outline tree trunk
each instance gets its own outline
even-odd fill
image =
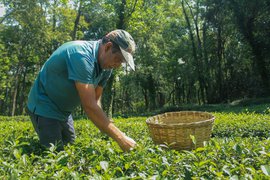
[[[112,107],[114,103],[113,104],[114,98],[114,93],[115,95],[113,85],[115,77],[114,73],[112,73],[112,74],[108,81],[104,90],[104,95],[102,99],[102,105],[105,112],[109,118],[112,118],[112,113],[113,107]]]
[[[111,99],[109,102],[110,102],[108,111],[107,115],[108,114],[109,119],[112,119],[113,113],[114,108],[113,108],[115,104],[114,98],[115,96],[115,89],[114,84],[113,82],[113,87],[111,91],[112,93],[111,97],[110,95]]]
[[[221,29],[220,25],[218,25],[217,40],[217,60],[218,58],[217,78],[219,94],[219,102],[223,101],[224,99],[223,81],[222,68],[222,44],[221,33]]]
[[[186,3],[188,6],[194,23],[195,27],[196,34],[198,46],[197,56],[197,69],[198,73],[199,89],[199,94],[201,98],[198,98],[199,103],[200,103],[201,99],[204,104],[205,102],[205,82],[203,73],[204,69],[204,65],[202,62],[203,57],[202,50],[202,41],[201,41],[199,29],[198,24],[199,3],[197,0],[196,17],[194,14],[192,10],[192,9],[186,1]]]
[[[1,98],[0,100],[0,114],[3,114],[3,108],[4,102]]]
[[[126,0],[122,0],[122,2],[119,7],[119,13],[118,11],[119,15],[118,13],[119,20],[117,26],[118,29],[125,29],[125,21],[124,23],[125,18],[125,14],[124,14],[125,12]]]
[[[189,34],[192,46],[192,53],[195,63],[196,76],[198,81],[199,81],[200,89],[201,91],[202,87],[201,82],[202,77],[200,67],[201,69],[200,64],[195,43],[193,32],[192,30],[190,21],[184,5],[184,0],[182,0],[182,7],[185,18],[187,25],[188,31],[189,29]],[[190,86],[193,86],[191,83]],[[189,92],[188,95],[190,95]],[[195,93],[196,95],[196,90]]]
[[[23,79],[21,85],[22,88],[20,92],[21,92],[19,95],[19,103],[18,101],[19,107],[18,114],[23,114],[23,111],[25,107],[24,101],[25,103],[25,92],[26,82],[25,84],[27,72],[27,67],[25,67],[25,69],[23,73]]]
[[[145,109],[147,109],[148,111],[149,107],[149,102],[148,97],[147,90],[143,88],[142,90],[144,97],[145,105]]]
[[[148,84],[148,88],[150,101],[149,100],[150,104],[150,110],[152,110],[156,108],[156,86],[153,78],[151,74],[149,76],[148,74],[147,80]]]
[[[79,24],[82,11],[81,12],[82,4],[82,0],[79,1],[79,6],[77,15],[75,20],[74,25],[72,36],[72,40],[76,40],[77,38],[77,34],[78,26]]]
[[[15,82],[13,87],[14,87],[13,99],[12,104],[12,109],[11,116],[14,116],[15,114],[17,102],[16,99],[17,101],[17,96],[19,85],[20,68],[18,65],[15,75]]]
[[[249,44],[252,50],[254,57],[253,59],[257,69],[256,70],[260,77],[262,82],[263,87],[265,91],[265,95],[269,95],[270,94],[269,75],[267,68],[266,62],[265,58],[263,54],[263,50],[268,48],[264,43],[254,37],[254,29],[255,25],[254,24],[257,16],[259,12],[258,11],[257,6],[252,6],[252,8],[247,10],[249,10],[249,16],[248,16],[244,14],[244,10],[240,9],[241,7],[238,2],[234,0],[230,0],[233,11],[237,21],[237,25],[239,30],[242,34],[243,36]]]
[[[5,94],[3,102],[1,107],[0,112],[2,115],[9,115],[10,114],[8,108],[9,110],[9,102],[8,104],[9,98],[9,89],[10,88],[6,87],[5,92]]]
[[[53,9],[53,16],[52,20],[53,18],[52,31],[55,32],[56,28],[56,12],[55,8],[57,7],[57,0],[54,0]]]
[[[211,88],[209,84],[209,78],[211,78],[210,75],[210,71],[208,58],[207,45],[206,40],[207,42],[207,37],[206,33],[207,29],[206,22],[204,22],[203,25],[203,53],[205,68],[205,84],[206,99],[206,103],[209,103],[210,98],[212,97],[212,93],[209,92],[209,88]]]
[[[198,51],[195,51],[196,55],[194,55],[197,67],[196,69],[197,69],[199,85],[199,89],[200,97],[202,98],[198,98],[199,103],[200,103],[201,99],[204,104],[205,102],[205,88],[206,86],[204,76],[204,67],[202,62],[203,56],[202,49],[202,45],[199,30],[198,23],[199,9],[199,5],[197,0],[197,2],[196,17],[194,14],[192,10],[192,9],[186,1],[186,3],[188,6],[194,23],[198,46]],[[190,21],[188,20],[189,23],[188,23],[190,34],[191,32],[191,28]],[[194,42],[194,47],[192,48],[195,48],[195,42],[193,36],[192,38]],[[186,21],[188,18],[188,17],[186,13],[185,14]],[[182,5],[183,7],[184,9],[184,5]]]

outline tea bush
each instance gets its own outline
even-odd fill
[[[7,120],[7,121],[0,120],[0,179],[113,179],[117,178],[124,179],[270,179],[270,140],[269,136],[270,130],[270,116],[251,113],[233,114],[215,113],[216,119],[213,129],[213,136],[210,141],[205,143],[205,146],[192,151],[179,151],[173,150],[165,145],[154,145],[151,139],[145,121],[147,117],[138,117],[123,119],[119,118],[115,120],[115,124],[128,135],[136,140],[138,144],[136,150],[124,153],[113,140],[103,134],[88,120],[81,120],[75,121],[75,126],[77,138],[75,144],[66,146],[64,151],[57,152],[54,146],[44,151],[42,151],[35,133],[30,122],[26,121]]]
[[[224,114],[226,113],[215,113],[216,119],[213,130],[213,136],[224,137],[249,137],[254,136],[252,137],[266,138],[270,137],[270,116],[265,114],[247,113],[242,113],[238,114],[232,113]]]

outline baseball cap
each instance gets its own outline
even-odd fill
[[[121,52],[124,57],[124,58],[127,63],[131,68],[133,70],[135,70],[135,66],[133,58],[133,55],[135,51],[136,46],[134,40],[130,34],[126,31],[121,29],[116,29],[118,30],[111,31],[105,36],[117,44],[120,48]]]

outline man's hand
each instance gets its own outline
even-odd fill
[[[124,135],[122,140],[119,142],[118,143],[122,150],[124,151],[128,151],[133,149],[134,147],[135,149],[136,143],[132,138],[131,138],[125,135]]]
[[[116,141],[123,151],[127,151],[135,147],[136,143],[134,140],[128,137],[123,133],[111,122],[103,111],[99,105],[98,107],[95,89],[93,85],[80,83],[81,82],[76,82],[75,85],[76,87],[81,100],[82,105],[86,113],[91,120],[95,125],[97,127],[103,132],[104,132]]]

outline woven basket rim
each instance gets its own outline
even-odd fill
[[[214,117],[211,113],[200,111],[178,111],[174,112],[168,112],[160,114],[147,118],[146,123],[151,126],[168,127],[174,127],[187,126],[185,127],[192,126],[202,126],[210,124],[215,120],[215,115]],[[162,124],[151,122],[152,119],[159,116],[164,116],[170,114],[175,114],[178,113],[188,113],[205,114],[209,115],[209,118],[204,120],[201,120],[197,122],[185,123],[178,123]]]

